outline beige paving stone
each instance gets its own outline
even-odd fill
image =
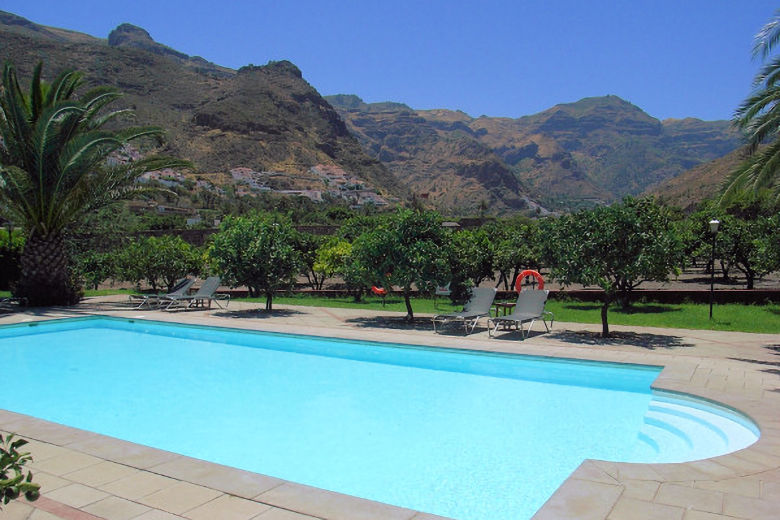
[[[174,478],[198,484],[230,494],[245,498],[251,498],[284,482],[280,479],[236,469],[188,457],[181,457],[152,467],[149,470]]]
[[[171,513],[179,515],[198,507],[222,495],[221,491],[218,491],[200,486],[187,482],[178,482],[172,486],[142,497],[137,500],[141,503]]]
[[[185,513],[182,515],[193,520],[212,520],[218,518],[221,520],[247,520],[256,517],[261,513],[270,509],[272,507],[267,505],[241,498],[228,495],[221,495],[215,499]]]
[[[663,481],[664,479],[663,475],[654,469],[653,465],[641,464],[618,464],[617,467],[617,474],[616,478],[620,481],[625,480],[642,480]]]
[[[765,481],[761,483],[760,490],[760,495],[755,495],[770,500],[776,500],[780,505],[780,481]]]
[[[705,489],[700,489],[682,486],[672,483],[662,483],[654,501],[657,503],[694,509],[707,512],[720,513],[723,511],[723,493]]]
[[[770,467],[763,463],[748,460],[742,457],[737,452],[729,455],[718,458],[717,463],[733,470],[737,476],[754,474],[760,472],[766,471]]]
[[[259,495],[256,500],[281,508],[331,520],[371,520],[379,518],[386,520],[409,520],[415,515],[415,511],[366,500],[361,500],[350,496],[292,483],[285,483]]]
[[[138,473],[138,469],[108,461],[104,461],[80,470],[65,474],[64,478],[90,486],[95,487],[124,478],[131,475]]]
[[[621,498],[607,517],[608,520],[636,520],[640,518],[644,520],[682,520],[685,511],[683,508],[648,502],[631,498]]]
[[[42,461],[35,461],[29,466],[37,470],[46,472],[57,476],[61,476],[74,471],[101,463],[102,459],[69,450],[68,451]]]
[[[44,492],[43,495],[51,499],[76,508],[79,508],[106,498],[108,494],[93,488],[76,483],[63,487],[59,488],[50,492]]]
[[[35,471],[34,474],[33,481],[41,486],[40,490],[43,494],[71,484],[72,482],[63,478],[48,474],[48,473]]]
[[[5,520],[27,520],[33,511],[33,507],[24,501],[15,500],[6,505],[2,505],[3,509],[0,513],[0,519]]]
[[[746,497],[734,494],[726,494],[724,497],[724,507],[723,512],[725,515],[754,520],[777,520],[780,509],[777,501]]]
[[[69,449],[32,439],[27,439],[28,443],[23,449],[30,452],[35,462],[40,462],[58,456],[69,453]]]
[[[735,476],[735,471],[716,462],[711,460],[699,460],[701,461],[688,462],[686,465],[709,477],[710,479],[731,478]]]
[[[586,481],[570,481],[564,483],[534,516],[533,520],[553,520],[570,519],[593,520],[603,520],[612,509],[623,490],[622,486]]]
[[[631,498],[647,501],[652,501],[656,494],[660,486],[659,482],[653,481],[627,480],[622,482],[624,489],[622,497]]]
[[[154,509],[140,515],[132,520],[185,520],[183,517],[162,511]]]
[[[180,455],[165,451],[97,434],[91,434],[76,440],[68,445],[72,449],[111,461],[143,469],[180,457]]]
[[[707,480],[712,478],[711,474],[707,472],[698,470],[697,468],[689,464],[679,463],[674,464],[653,464],[648,466],[662,476],[659,480],[663,481],[682,482],[692,482],[696,480]]]
[[[586,460],[571,474],[570,478],[573,478],[581,480],[587,480],[611,484],[618,484],[617,480],[603,469],[592,461]]]
[[[270,509],[253,518],[253,520],[316,520],[316,517],[309,516],[287,510],[276,508],[270,508]],[[436,517],[427,518],[422,516],[415,516],[414,520],[435,520]]]
[[[98,488],[113,495],[131,500],[136,500],[140,498],[174,486],[178,482],[171,478],[146,472],[140,472],[98,487]]]
[[[141,504],[114,496],[110,496],[102,500],[81,508],[82,510],[107,520],[128,520],[133,519],[150,510],[150,508]]]
[[[692,510],[687,510],[684,515],[683,520],[735,520],[736,517],[719,514],[698,511]]]
[[[760,497],[760,481],[758,477],[743,477],[738,478],[710,481],[696,481],[694,486],[701,489],[706,489],[728,493],[733,493],[749,497]]]
[[[451,520],[444,517],[443,517],[426,513],[419,513],[412,518],[412,520]]]

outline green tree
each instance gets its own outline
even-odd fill
[[[696,242],[700,245],[696,255],[710,259],[713,238],[708,225],[709,220],[714,217],[721,221],[715,244],[715,256],[720,264],[724,280],[728,281],[730,272],[735,269],[744,275],[747,289],[753,289],[756,279],[780,268],[775,259],[776,244],[778,236],[777,226],[778,208],[766,194],[760,195],[742,193],[726,205],[718,204],[713,201],[706,201],[701,204],[699,210],[688,219],[695,230]]]
[[[317,264],[317,252],[320,245],[324,243],[324,237],[306,232],[296,232],[294,235],[294,246],[299,255],[301,267],[310,287],[315,290],[321,290],[328,276],[326,272],[316,268]]]
[[[222,222],[219,232],[213,236],[208,255],[213,267],[229,284],[247,286],[251,296],[257,296],[262,293],[266,295],[266,310],[271,311],[273,296],[276,291],[292,288],[300,266],[299,254],[295,247],[295,231],[288,218],[278,214],[255,214],[244,217],[228,217]]]
[[[169,292],[178,280],[188,275],[200,273],[203,269],[203,255],[199,249],[186,242],[177,236],[165,235],[157,237],[153,236],[133,240],[116,254],[116,268],[117,274],[121,279],[138,284],[144,281],[151,286],[152,290],[156,291],[164,286]]]
[[[472,286],[478,286],[486,279],[495,279],[495,247],[490,235],[485,229],[456,231],[452,235],[452,253],[450,257],[450,269],[452,276],[450,281],[451,299],[455,301],[462,301],[468,298],[468,289]]]
[[[451,276],[448,258],[451,254],[450,235],[442,226],[442,220],[437,212],[403,209],[396,213],[379,221],[374,229],[360,235],[353,244],[352,254],[353,260],[360,270],[367,275],[366,285],[399,286],[403,293],[407,311],[406,319],[413,322],[414,318],[410,297],[413,285],[421,292],[430,292],[438,285],[447,282]]]
[[[780,128],[780,58],[775,51],[780,40],[780,10],[777,10],[771,20],[754,37],[753,57],[761,59],[764,64],[754,79],[753,91],[743,103],[737,108],[734,121],[736,126],[746,132],[749,142],[750,157],[733,172],[725,189],[722,200],[727,203],[742,191],[757,192],[766,189],[771,190],[776,201],[780,201],[780,137],[777,132]]]
[[[316,252],[316,258],[313,266],[313,270],[321,273],[324,278],[330,278],[339,275],[343,277],[349,286],[349,281],[347,276],[348,264],[351,256],[352,248],[352,244],[346,240],[336,237],[331,237],[319,246]]]
[[[540,253],[540,247],[541,243],[539,225],[537,221],[516,221],[514,222],[497,222],[489,225],[489,232],[494,245],[494,259],[495,267],[499,274],[498,286],[503,285],[505,290],[509,290],[520,272],[526,269],[539,269],[541,264]]]
[[[86,282],[91,287],[97,291],[100,283],[116,275],[115,253],[111,252],[99,252],[90,250],[81,254],[76,257],[76,269],[78,276]]]
[[[106,160],[129,143],[142,138],[160,138],[163,132],[156,127],[128,128],[118,131],[106,130],[106,123],[114,121],[127,110],[107,111],[107,107],[121,95],[112,87],[96,87],[76,97],[76,92],[83,82],[81,73],[64,71],[50,84],[41,79],[42,63],[35,67],[28,94],[21,89],[15,69],[9,62],[4,65],[0,99],[0,215],[23,229],[26,239],[21,258],[21,277],[14,290],[16,296],[26,297],[31,305],[73,304],[81,296],[69,273],[64,237],[67,228],[89,212],[134,192],[134,180],[147,170],[187,166],[182,161],[156,156],[134,161]]]
[[[552,276],[564,285],[577,284],[600,287],[603,291],[601,314],[602,322],[602,336],[609,337],[608,316],[608,306],[619,298],[624,305],[629,303],[630,292],[645,280],[667,281],[670,273],[676,271],[682,260],[682,245],[673,228],[669,209],[656,204],[654,200],[626,198],[622,202],[545,221],[542,232],[546,238],[542,243],[542,255],[546,264],[551,266]]]

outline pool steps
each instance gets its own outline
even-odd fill
[[[731,413],[727,411],[721,414],[714,410],[704,410],[685,400],[680,400],[659,395],[653,398],[650,402],[637,438],[636,448],[633,462],[674,462],[698,460],[713,457],[743,448],[753,443],[756,439],[756,432],[747,425],[735,420]]]

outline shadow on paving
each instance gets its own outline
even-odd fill
[[[755,364],[763,365],[771,367],[780,367],[780,361],[772,361],[756,359],[730,357],[729,359],[739,361]],[[762,347],[770,351],[772,355],[780,356],[780,345],[765,345]],[[761,370],[764,372],[779,375],[780,375],[780,369],[775,369],[769,368]]]
[[[372,328],[381,328],[399,330],[433,331],[433,326],[430,319],[422,318],[418,318],[413,322],[406,321],[403,317],[374,316],[376,317],[366,317],[354,318],[345,320],[346,323],[355,325],[359,327]],[[445,327],[441,332],[446,335],[458,335],[462,336],[464,332],[462,324],[461,326]],[[480,329],[476,328],[475,332]]]
[[[639,333],[623,331],[612,332],[610,338],[602,338],[600,332],[588,331],[564,331],[551,333],[551,339],[582,345],[607,346],[618,346],[625,345],[645,348],[651,350],[660,349],[683,348],[693,347],[693,344],[685,342],[683,338],[677,336],[663,335],[647,333]]]
[[[273,318],[297,316],[306,314],[299,311],[290,309],[275,309],[268,311],[262,308],[253,309],[237,310],[233,311],[225,310],[214,312],[213,315],[217,317],[232,318]]]

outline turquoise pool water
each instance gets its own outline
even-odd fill
[[[757,429],[736,413],[698,401],[650,392],[650,385],[660,371],[659,367],[592,363],[292,336],[108,318],[92,318],[0,327],[0,352],[4,366],[12,368],[19,391],[0,393],[0,408],[275,477],[462,520],[513,520],[529,518],[585,458],[642,462],[674,462],[709,457],[744,447],[757,439]]]

